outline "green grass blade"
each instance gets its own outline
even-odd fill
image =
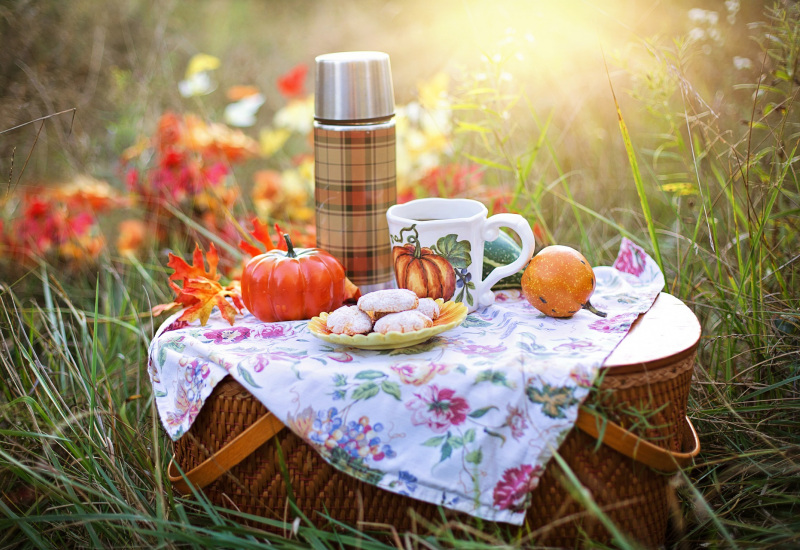
[[[606,72],[614,103],[618,119],[619,128],[621,133],[631,169],[637,193],[639,197],[642,210],[655,257],[655,261],[663,273],[665,268],[656,234],[655,223],[650,208],[647,195],[638,165],[635,151],[614,90],[610,75],[606,65]]]

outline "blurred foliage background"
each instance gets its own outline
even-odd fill
[[[345,1],[330,3],[301,0],[296,2],[212,0],[200,3],[129,1],[94,2],[39,2],[31,0],[6,0],[0,7],[0,33],[6,46],[0,54],[0,121],[5,129],[70,108],[78,111],[50,119],[44,126],[22,182],[68,180],[75,172],[113,178],[116,157],[140,135],[149,133],[163,110],[200,110],[211,119],[221,119],[226,85],[249,84],[267,92],[258,120],[263,125],[283,103],[273,84],[279,76],[300,63],[313,67],[313,56],[334,51],[369,49],[390,53],[398,105],[417,96],[417,84],[442,71],[457,78],[483,70],[481,55],[508,54],[506,69],[524,89],[537,113],[554,112],[553,129],[558,143],[567,140],[572,147],[561,152],[565,170],[579,168],[590,176],[618,163],[608,159],[609,148],[622,145],[614,129],[615,116],[602,55],[605,51],[613,79],[620,92],[660,86],[663,100],[668,99],[670,82],[658,81],[658,67],[647,53],[643,41],[669,49],[693,33],[692,51],[678,66],[698,96],[721,118],[737,123],[750,113],[736,112],[730,85],[751,81],[759,66],[758,45],[748,38],[747,24],[762,19],[765,2],[736,2],[734,12],[724,2],[619,0],[599,3],[570,0],[558,3],[515,1],[491,2],[446,0],[442,2]],[[221,88],[201,102],[180,97],[177,86],[191,57],[201,51],[223,60],[215,75]],[[7,178],[13,151],[17,172],[33,145],[39,125],[30,125],[0,137],[0,172]],[[643,115],[645,106],[619,93],[623,109],[631,108],[629,125],[647,130],[654,120]],[[715,11],[715,22],[689,18],[690,9]],[[730,70],[735,57],[749,58],[754,65],[740,71]],[[614,185],[607,181],[594,181],[594,185]]]
[[[740,134],[753,109],[748,99],[765,59],[751,33],[754,22],[763,21],[767,3],[617,0],[613,2],[446,1],[434,3],[377,1],[301,2],[211,0],[199,3],[127,1],[62,3],[10,0],[0,6],[0,32],[7,46],[0,56],[0,174],[9,192],[61,185],[87,174],[124,193],[126,172],[119,157],[144,136],[153,136],[164,112],[195,113],[208,123],[223,122],[231,86],[253,86],[263,94],[263,104],[245,133],[256,140],[287,101],[276,89],[276,80],[300,64],[309,69],[305,92],[313,92],[313,57],[332,51],[371,49],[391,54],[397,105],[419,101],[427,83],[444,76],[439,86],[457,126],[447,119],[439,130],[450,140],[443,163],[471,164],[481,158],[481,184],[495,196],[514,197],[513,208],[545,226],[548,240],[584,247],[589,243],[577,209],[571,199],[636,231],[646,222],[632,210],[628,198],[635,197],[609,82],[613,87],[637,149],[656,155],[647,176],[663,186],[655,198],[666,205],[683,195],[682,214],[697,217],[697,180],[669,142],[687,118],[713,127],[717,136]],[[209,93],[184,98],[178,87],[192,58],[201,53],[219,58]],[[264,155],[231,168],[241,194],[240,213],[255,211],[247,199],[258,170],[286,167],[291,151],[285,157]],[[527,163],[525,174],[493,169],[499,164]],[[615,237],[614,225],[596,226],[601,242]],[[591,261],[610,261],[617,245],[611,244]],[[5,218],[22,216],[20,209],[6,200]]]

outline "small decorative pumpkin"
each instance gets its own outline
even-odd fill
[[[596,281],[593,270],[584,256],[574,249],[564,245],[552,245],[543,249],[531,259],[523,274],[521,282],[522,293],[531,305],[546,315],[559,318],[571,317],[581,309],[585,308],[602,317],[607,315],[595,309],[589,301],[596,287]]]
[[[429,248],[420,246],[419,242],[416,240],[405,245],[392,247],[393,259],[396,278],[398,287],[414,291],[419,298],[426,298],[449,300],[453,297],[456,287],[456,279],[454,269],[448,260],[442,256],[436,254]]]
[[[346,277],[344,268],[334,256],[320,249],[312,248],[295,250],[288,235],[284,235],[288,251],[274,249],[254,257],[246,264],[241,281],[242,299],[245,306],[255,317],[264,322],[270,322],[309,319],[326,311],[332,311],[357,294],[358,290]]]

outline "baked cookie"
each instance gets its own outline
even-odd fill
[[[415,309],[388,314],[382,317],[375,323],[374,331],[384,334],[391,332],[398,332],[405,333],[420,330],[431,327],[433,323],[431,319]]]
[[[326,323],[327,328],[333,333],[338,334],[352,335],[369,333],[372,329],[372,319],[365,312],[360,310],[357,306],[342,306],[328,315]]]
[[[368,312],[391,313],[415,309],[419,302],[417,295],[412,291],[405,289],[390,289],[376,291],[363,295],[358,301],[358,307],[363,311]]]
[[[416,310],[422,313],[431,319],[436,320],[440,314],[440,310],[439,306],[434,299],[430,298],[420,298],[419,303]]]
[[[373,324],[383,317],[392,313],[387,312],[376,312],[372,311],[374,312],[367,312],[373,320]]]

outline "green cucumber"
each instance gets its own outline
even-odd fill
[[[483,280],[496,268],[510,264],[520,256],[521,252],[521,248],[512,237],[500,230],[499,236],[495,241],[486,242],[484,248],[483,271]],[[521,283],[522,275],[524,271],[524,267],[516,273],[501,279],[492,287],[493,290],[517,288],[521,288]]]

